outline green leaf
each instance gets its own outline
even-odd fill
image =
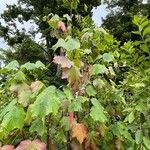
[[[136,144],[140,144],[142,142],[143,138],[143,132],[141,130],[137,130],[137,132],[135,134],[135,140]]]
[[[128,117],[129,124],[130,123],[132,123],[134,121],[135,117],[134,112],[131,112]]]
[[[69,110],[69,112],[73,112],[77,111],[77,112],[82,110],[82,105],[86,100],[87,102],[88,98],[81,96],[79,96],[79,97],[73,100],[69,106],[68,112]]]
[[[132,33],[139,35],[141,35],[141,32],[139,31],[133,31]]]
[[[98,64],[94,64],[93,66],[92,75],[94,75],[103,74],[107,69],[105,66],[105,65]]]
[[[25,113],[23,108],[18,106],[15,106],[5,115],[1,124],[2,129],[7,131],[8,132],[12,131],[14,129],[22,129],[22,128],[24,125]]]
[[[33,121],[29,130],[29,131],[33,133],[34,132],[36,132],[38,135],[43,136],[44,133],[46,129],[45,128],[44,121],[41,119],[37,118],[37,119]]]
[[[98,78],[94,80],[93,83],[94,87],[98,88],[99,89],[103,88],[105,85],[104,81],[99,78]]]
[[[20,82],[26,81],[26,77],[24,73],[23,72],[19,70],[15,75],[14,73],[14,80]]]
[[[110,62],[114,60],[114,56],[110,53],[104,53],[103,56],[103,60],[106,62]]]
[[[130,147],[126,150],[134,150],[134,148],[132,147]]]
[[[146,147],[150,150],[150,138],[145,136],[143,138],[143,142]]]
[[[135,108],[137,111],[142,112],[147,110],[148,108],[147,103],[139,102],[137,106]]]
[[[150,34],[150,26],[149,26],[145,28],[143,32],[143,36],[148,35],[146,34]]]
[[[82,106],[80,101],[75,100],[72,102],[71,103],[69,106],[68,111],[71,112],[75,112],[76,111],[77,112],[82,110]]]
[[[122,135],[124,127],[123,126],[119,121],[118,123],[117,123],[112,126],[112,130],[113,134],[117,136],[118,137],[120,137]]]
[[[65,131],[69,131],[70,130],[69,117],[64,117],[66,116],[62,117],[61,121],[60,122],[61,127],[64,127],[65,129]]]
[[[88,8],[86,4],[84,4],[84,9],[87,13]]]
[[[65,14],[64,13],[63,18],[64,18],[68,19],[66,20],[70,22],[72,21],[71,17],[67,14]]]
[[[146,19],[141,25],[142,28],[146,27],[149,23],[148,19],[147,21]]]
[[[92,52],[91,49],[86,49],[82,52],[84,52],[84,54],[90,54]]]
[[[65,48],[66,43],[65,40],[60,38],[55,45],[54,44],[52,48],[55,50],[60,47]]]
[[[60,47],[61,47],[67,50],[67,51],[76,50],[74,49],[79,49],[80,48],[80,44],[79,40],[75,39],[74,39],[69,36],[69,38],[68,36],[66,40],[62,39],[59,39],[57,43],[53,46],[54,51],[55,50]]]
[[[55,15],[51,14],[53,15],[50,20],[48,20],[49,25],[52,27],[57,29],[58,27],[58,23],[60,20],[59,16],[56,14]]]
[[[145,52],[149,52],[150,49],[149,48],[147,44],[144,44],[140,45],[140,48]]]
[[[123,133],[122,131],[122,136],[131,141],[133,141],[131,134],[129,133],[127,128],[124,128]]]
[[[63,90],[65,94],[67,99],[70,101],[74,99],[72,91],[67,87],[64,87]]]
[[[79,49],[80,48],[80,44],[79,40],[71,38],[72,37],[68,37],[67,40],[67,41],[65,45],[65,49],[68,51],[75,50],[75,49]]]
[[[26,63],[20,67],[22,68],[20,69],[24,68],[28,70],[32,70],[36,69],[36,67],[34,63],[26,62],[28,63]]]
[[[47,16],[45,16],[41,19],[45,22],[47,21]]]
[[[113,134],[117,136],[117,137],[121,137],[122,136],[127,139],[131,141],[132,141],[132,139],[131,135],[128,131],[128,130],[124,124],[120,122],[118,122],[112,126],[112,130]]]
[[[15,61],[10,62],[7,66],[3,67],[10,71],[13,70],[17,70],[19,68],[19,64],[18,61],[14,60]]]
[[[81,96],[79,96],[76,98],[78,102],[79,100],[82,104],[83,103],[89,100],[87,97]]]
[[[39,94],[37,98],[32,107],[32,115],[35,116],[40,117],[38,118],[43,118],[47,115],[51,113],[54,115],[55,115],[59,112],[58,111],[60,104],[60,99],[57,94],[56,91],[56,87],[54,86],[50,86],[47,88]]]
[[[97,93],[92,85],[88,85],[86,88],[86,93],[90,96],[95,96]]]
[[[92,99],[91,100],[91,101],[93,105],[91,109],[90,115],[93,119],[94,121],[98,121],[104,123],[107,121],[107,117],[105,116],[104,109],[98,101],[98,100],[94,98]]]
[[[37,61],[35,64],[33,63],[28,62],[21,66],[21,69],[25,68],[25,69],[29,70],[42,69],[46,69],[45,65],[40,61]]]
[[[10,109],[14,109],[13,108],[16,104],[17,103],[16,99],[15,99],[11,101],[8,105],[3,108],[5,109],[0,110],[0,119],[1,121],[3,117],[10,111],[12,110]]]
[[[140,17],[139,17],[135,15],[133,19],[133,23],[137,25],[138,26],[139,25]]]
[[[134,83],[136,84],[128,85],[135,88],[140,88],[145,87],[145,84],[143,83]]]
[[[26,125],[30,125],[30,124],[32,120],[32,111],[31,113],[32,104],[28,107],[25,119],[25,123]]]
[[[40,61],[38,61],[35,63],[35,67],[39,69],[46,69],[45,65]]]
[[[79,0],[71,0],[71,8],[73,9],[77,9],[78,4]]]
[[[114,76],[115,76],[115,73],[112,67],[111,66],[107,69],[109,69],[111,75]]]

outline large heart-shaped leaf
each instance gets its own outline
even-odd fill
[[[93,105],[91,109],[91,111],[90,116],[94,119],[92,120],[98,121],[103,123],[107,121],[107,118],[104,112],[104,109],[98,101],[97,99],[93,98],[91,101]]]
[[[13,108],[5,115],[1,124],[2,129],[6,130],[6,132],[9,132],[13,130],[14,129],[22,129],[22,128],[24,125],[25,113],[23,108],[18,106],[13,106],[15,107],[11,107]]]
[[[53,113],[51,114],[56,115],[58,111],[60,104],[60,96],[58,96],[58,94],[56,92],[56,87],[54,86],[49,86],[49,87],[45,89],[42,93],[39,94],[37,98],[32,107],[32,115],[35,116],[42,118],[43,118],[50,113]]]

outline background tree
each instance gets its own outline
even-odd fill
[[[138,14],[139,15],[144,15],[150,17],[150,1],[148,0],[148,2],[144,4],[142,0],[117,0],[107,1],[107,0],[104,2],[108,4],[108,8],[110,11],[111,12],[107,15],[106,19],[103,20],[103,22],[102,26],[110,31],[110,33],[114,35],[118,40],[122,41],[122,43],[129,40],[129,39],[134,40],[138,39],[138,36],[137,36],[131,32],[137,29],[136,28],[136,27],[133,23],[132,25],[133,16]]]
[[[79,0],[39,0],[37,4],[37,0],[18,0],[18,4],[16,5],[9,5],[7,6],[7,10],[5,10],[1,16],[4,20],[6,25],[4,25],[0,24],[0,36],[4,38],[8,45],[12,47],[13,49],[5,51],[6,56],[6,60],[14,60],[14,59],[18,60],[21,64],[27,62],[27,61],[34,62],[38,60],[40,60],[45,63],[52,60],[51,56],[53,52],[49,49],[57,40],[54,38],[50,37],[50,32],[51,28],[49,26],[47,22],[43,21],[43,17],[46,16],[51,13],[56,14],[57,14],[61,17],[64,14],[70,14],[74,19],[73,25],[78,25],[77,21],[79,20],[80,15],[83,16],[92,15],[92,11],[91,13],[92,8],[97,6],[101,4],[101,0],[90,1],[86,0],[81,0],[79,4]],[[16,24],[16,20],[22,23],[32,20],[33,23],[37,25],[37,28],[29,31],[25,31],[25,29],[20,30],[18,29]],[[44,42],[42,46],[38,44],[35,40],[35,36],[40,33],[41,33],[41,38],[42,36]]]

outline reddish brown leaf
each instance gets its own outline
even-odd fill
[[[60,78],[64,79],[67,79],[69,75],[69,69],[67,68],[63,68],[62,71],[62,77]]]
[[[74,92],[79,90],[79,88],[81,80],[82,75],[81,74],[78,68],[76,67],[72,67],[69,71],[68,81],[70,86],[73,90]]]
[[[96,143],[95,142],[90,140],[86,140],[85,145],[85,150],[96,150],[97,148]]]
[[[92,65],[88,65],[83,73],[82,81],[83,85],[84,83],[88,83],[89,82],[92,71]]]
[[[73,63],[68,59],[64,56],[55,56],[53,60],[54,63],[56,64],[60,64],[62,68],[71,68],[71,67]]]
[[[16,149],[17,150],[46,150],[46,144],[37,139],[37,140],[32,141],[28,140],[22,141]]]
[[[89,77],[88,72],[84,72],[83,74],[82,81],[81,81],[84,85],[84,83],[88,83],[89,81]]]
[[[4,146],[0,148],[0,150],[15,150],[14,146],[12,145],[4,145]]]
[[[81,145],[83,142],[87,137],[87,132],[88,134],[87,129],[84,124],[80,123],[82,124],[76,124],[72,129],[72,136],[73,138],[77,138],[77,139],[80,143]]]

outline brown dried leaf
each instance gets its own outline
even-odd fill
[[[62,71],[62,77],[60,78],[64,79],[67,79],[69,75],[69,69],[67,68],[63,68]]]
[[[117,150],[124,150],[124,147],[122,143],[122,139],[118,138],[115,140],[115,142]]]
[[[87,137],[87,133],[88,133],[87,129],[84,124],[80,123],[82,124],[76,124],[72,129],[72,137],[75,138],[75,136],[80,143],[81,145],[83,142]]]
[[[62,68],[71,68],[72,64],[73,64],[69,59],[64,56],[55,56],[53,60],[54,63],[56,64],[60,64]]]
[[[23,106],[26,107],[29,103],[29,99],[32,93],[31,92],[30,86],[29,85],[25,83],[20,83],[22,84],[13,84],[10,88],[10,90],[11,92],[16,94],[18,98],[18,102]]]
[[[32,82],[30,86],[32,92],[38,91],[45,85],[40,81],[34,81],[36,82]]]

